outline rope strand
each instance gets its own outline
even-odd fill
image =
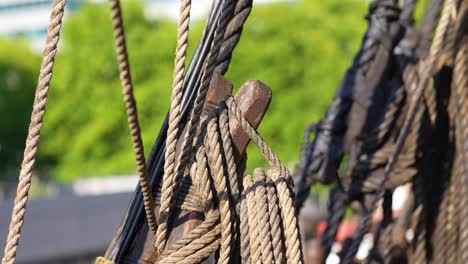
[[[154,210],[154,204],[150,181],[146,164],[146,160],[144,150],[138,118],[138,113],[133,91],[133,85],[131,76],[125,37],[125,34],[121,9],[120,0],[109,0],[111,11],[117,57],[118,59],[122,89],[132,141],[136,159],[140,185],[143,196],[144,207],[150,230],[155,233],[157,228],[156,217]]]
[[[188,41],[189,26],[190,18],[191,0],[183,0],[181,4],[178,31],[176,52],[173,87],[169,117],[169,126],[167,134],[163,183],[161,191],[160,221],[156,236],[155,244],[159,253],[161,253],[165,246],[167,238],[169,211],[169,207],[173,200],[174,191],[177,190],[182,178],[181,172],[175,169],[175,154],[181,116],[181,104],[183,93],[183,79]]]
[[[60,30],[62,25],[62,21],[66,0],[54,0],[48,30],[45,50],[44,50],[41,68],[33,106],[24,155],[19,176],[19,180],[10,224],[2,261],[2,264],[13,264],[15,261],[17,249],[24,221],[26,205],[28,200],[30,185],[31,187],[31,179],[33,175],[33,167],[35,162],[40,139],[40,131],[42,127],[46,104],[51,80],[53,72],[53,68],[57,51],[57,45],[60,38]]]

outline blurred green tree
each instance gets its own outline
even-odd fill
[[[366,12],[367,1],[343,0],[305,1],[255,6],[246,24],[243,36],[235,52],[227,77],[239,88],[247,79],[260,79],[273,89],[273,101],[260,127],[260,133],[284,161],[290,164],[297,160],[304,128],[308,123],[317,121],[326,109],[342,76],[358,47],[366,24],[363,17]],[[51,168],[50,175],[62,182],[69,182],[77,177],[115,174],[134,173],[135,166],[118,75],[109,11],[106,5],[89,4],[66,19],[52,83],[39,154],[41,158],[39,164],[42,169]],[[144,18],[142,5],[131,1],[124,5],[124,16],[130,60],[146,152],[150,150],[169,105],[176,34],[176,24],[163,20],[149,21]],[[189,48],[192,52],[202,32],[203,23],[194,21]],[[255,150],[249,152],[249,167],[266,165],[259,152]],[[30,107],[31,99],[16,111],[22,113]],[[20,126],[26,130],[27,123]]]
[[[298,160],[305,127],[309,122],[317,122],[326,110],[345,71],[359,47],[366,25],[364,18],[367,8],[367,1],[339,0],[327,1],[303,1],[254,7],[251,15],[247,21],[241,41],[233,56],[233,60],[227,77],[235,82],[237,87],[247,79],[259,79],[266,83],[273,91],[273,99],[268,111],[259,128],[260,133],[282,160],[292,168],[294,163]],[[249,158],[249,168],[263,164],[263,159],[256,150]]]
[[[135,165],[123,101],[116,58],[109,10],[107,5],[90,4],[85,6],[66,20],[64,27],[61,52],[58,56],[49,100],[50,104],[46,115],[41,150],[41,154],[56,160],[52,174],[61,181],[68,182],[79,176],[90,176],[129,173],[134,171]],[[139,116],[148,153],[168,108],[176,31],[173,23],[162,21],[150,22],[145,20],[142,7],[133,1],[125,5],[124,14],[131,69],[138,104]]]
[[[0,134],[0,178],[6,179],[15,177],[17,173],[17,169],[22,157],[25,139],[27,134],[35,88],[37,82],[38,70],[40,63],[39,57],[30,51],[26,42],[19,40],[0,40],[0,121],[1,125]]]

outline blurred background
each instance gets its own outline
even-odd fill
[[[104,251],[115,233],[137,183],[136,168],[122,97],[113,39],[109,8],[106,0],[68,0],[62,35],[54,71],[31,193],[32,200],[28,205],[24,231],[19,250],[18,263],[76,263],[87,262]],[[259,129],[260,133],[282,160],[293,170],[298,160],[304,129],[309,122],[317,122],[324,113],[344,72],[358,48],[367,23],[363,18],[367,10],[368,1],[364,0],[254,0],[254,7],[245,27],[241,40],[234,53],[232,63],[226,76],[238,88],[248,79],[259,79],[273,89],[272,103]],[[51,8],[52,0],[0,0],[0,247],[4,243],[16,187],[18,171],[22,156]],[[127,0],[123,5],[130,60],[146,154],[148,155],[169,106],[179,4],[177,0]],[[201,35],[210,4],[210,0],[193,0],[189,53],[193,51]],[[248,153],[248,171],[266,163],[254,147]],[[317,189],[314,206],[320,209],[325,205],[326,194]]]

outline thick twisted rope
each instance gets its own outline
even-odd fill
[[[403,4],[402,5],[402,10],[400,18],[400,21],[404,24],[408,26],[410,26],[414,24],[414,19],[413,14],[415,9],[418,2],[417,0],[404,0]]]
[[[300,181],[296,208],[300,209],[312,184],[317,181],[330,184],[336,177],[338,169],[343,157],[345,149],[344,143],[347,136],[348,120],[353,119],[354,107],[360,104],[359,108],[368,103],[364,102],[361,106],[359,93],[372,95],[382,93],[378,90],[387,89],[381,84],[391,77],[389,67],[393,60],[392,53],[393,49],[403,36],[401,27],[398,23],[400,16],[400,11],[396,0],[379,0],[371,2],[367,18],[369,26],[363,40],[362,45],[351,66],[346,73],[334,99],[325,116],[317,126],[315,138],[312,143],[308,146],[309,150],[302,153],[308,157],[302,157]],[[363,99],[370,101],[370,97]],[[363,107],[370,109],[368,105]]]
[[[228,114],[226,109],[222,109],[219,114],[220,131],[222,138],[222,147],[224,151],[224,157],[226,165],[226,169],[228,184],[230,187],[230,194],[232,198],[232,204],[233,208],[232,212],[233,224],[234,225],[233,229],[237,231],[239,223],[240,203],[240,188],[239,183],[241,179],[238,174],[237,169],[236,163],[235,163],[232,144],[230,136],[229,129]],[[234,232],[232,240],[233,240],[233,244],[237,244],[237,240],[241,233]]]
[[[453,80],[452,84],[455,88],[456,94],[456,103],[457,107],[456,116],[456,132],[459,148],[457,152],[460,157],[461,163],[459,167],[460,171],[458,178],[458,185],[461,196],[459,198],[461,207],[459,207],[461,217],[459,231],[460,229],[459,239],[460,243],[459,247],[460,257],[460,263],[468,263],[468,208],[466,205],[466,192],[468,192],[468,111],[468,94],[467,90],[468,84],[468,61],[467,57],[468,49],[467,45],[468,39],[465,34],[465,36],[455,59],[455,64]]]
[[[52,77],[53,67],[57,50],[57,46],[60,36],[60,30],[62,25],[62,21],[66,0],[54,0],[48,30],[45,50],[44,50],[42,63],[35,95],[33,107],[23,159],[19,176],[19,180],[10,224],[2,261],[2,264],[11,264],[15,262],[16,254],[19,241],[24,220],[26,205],[28,200],[29,192],[33,170],[40,139],[40,131],[42,126],[50,83]]]
[[[267,176],[266,181],[267,194],[268,202],[268,207],[270,230],[270,234],[272,238],[271,244],[272,242],[274,261],[277,263],[284,263],[284,246],[282,236],[282,228],[281,230],[282,225],[281,221],[279,203],[277,194],[274,182],[272,182],[271,178]]]
[[[272,168],[275,168],[270,174],[270,176],[277,185],[279,203],[283,205],[281,213],[283,220],[283,228],[286,235],[286,261],[293,263],[303,263],[303,258],[301,250],[302,247],[300,237],[298,230],[298,221],[295,212],[293,197],[293,183],[288,170],[281,162],[273,151],[272,151],[246,119],[232,97],[231,97],[226,100],[226,104],[228,107],[230,118],[235,118],[240,124],[243,129],[259,149]]]
[[[126,44],[125,38],[125,34],[122,16],[120,4],[120,0],[109,0],[111,10],[111,14],[117,55],[119,66],[122,89],[132,141],[136,158],[138,174],[140,179],[141,193],[142,191],[143,197],[144,207],[150,230],[155,233],[157,229],[156,216],[154,212],[154,203],[152,194],[150,181],[147,168],[143,145],[138,118],[138,113],[133,91],[133,85],[131,76]]]
[[[232,53],[234,49],[237,45],[240,39],[243,29],[243,27],[251,11],[252,7],[252,0],[238,0],[234,10],[234,14],[227,26],[226,30],[224,34],[224,40],[220,49],[217,59],[217,65],[215,71],[223,75],[228,69],[232,57]]]
[[[218,121],[217,117],[213,117],[208,124],[207,131],[207,135],[209,139],[209,149],[210,155],[208,160],[210,164],[212,174],[214,178],[215,188],[219,196],[219,206],[221,218],[221,226],[222,230],[221,235],[221,244],[218,262],[221,263],[229,263],[231,255],[231,246],[232,238],[234,232],[232,224],[233,220],[231,212],[231,204],[232,202],[229,193],[227,182],[224,173],[223,161],[221,145],[219,141],[220,140],[218,130]]]
[[[180,123],[172,122],[171,117],[169,123],[174,125],[168,129],[168,135],[173,135],[167,142],[173,145],[166,147],[166,158],[170,157],[169,161],[166,159],[165,167],[169,167],[165,171],[165,175],[175,174],[175,175],[163,178],[163,182],[161,204],[165,203],[161,208],[160,216],[162,221],[161,222],[156,237],[155,244],[159,254],[164,250],[167,239],[167,234],[170,202],[174,194],[177,190],[179,179],[182,179],[183,174],[188,163],[193,146],[193,142],[199,122],[210,81],[214,71],[216,59],[222,43],[222,39],[234,7],[234,0],[225,0],[219,21],[216,28],[214,37],[209,54],[205,63],[200,86],[198,90],[189,120],[186,131],[182,137],[181,151],[177,159],[172,158],[175,153],[175,137],[179,136],[175,128]],[[180,101],[172,100],[171,109],[174,107],[180,108]],[[175,160],[177,160],[177,167],[174,168]],[[183,16],[181,14],[181,22]]]
[[[312,133],[316,128],[316,125],[310,124],[306,127],[301,148],[300,160],[299,163],[298,170],[300,174],[299,177],[298,182],[296,185],[297,187],[295,205],[296,211],[299,213],[305,202],[309,196],[310,192],[310,189],[314,184],[316,180],[312,177],[307,177],[307,173],[306,169],[312,157],[312,150],[309,146],[310,137]]]
[[[422,73],[421,82],[411,84],[414,88],[414,94],[412,95],[407,117],[404,123],[397,141],[395,145],[395,150],[390,157],[384,172],[384,177],[371,203],[371,207],[361,221],[351,248],[346,254],[343,263],[347,264],[351,263],[357,251],[365,233],[365,229],[370,219],[371,215],[375,209],[384,192],[385,187],[390,175],[398,161],[399,155],[403,149],[404,145],[413,125],[419,111],[420,103],[423,93],[436,62],[440,55],[445,33],[447,31],[448,21],[452,6],[450,2],[445,4],[442,17],[436,31],[433,43],[431,47],[430,54],[427,60],[422,61],[419,65],[419,69]]]
[[[185,67],[186,54],[188,43],[188,39],[190,18],[191,0],[183,0],[181,4],[177,40],[173,85],[171,100],[171,104],[169,116],[169,125],[167,134],[163,183],[161,191],[160,221],[157,230],[155,242],[157,246],[158,253],[161,253],[165,246],[167,238],[169,211],[169,207],[173,200],[174,190],[177,190],[182,178],[183,171],[181,172],[175,170],[175,154],[181,117],[181,104],[183,92],[183,79]]]
[[[250,251],[251,251],[250,244],[250,240],[251,232],[249,226],[249,213],[247,200],[249,192],[243,192],[241,199],[240,222],[240,240],[241,246],[240,244],[241,256],[241,263],[246,264],[251,264]],[[252,184],[251,183],[251,176],[243,177],[243,188],[251,188]]]
[[[164,248],[160,255],[159,262],[164,263],[188,263],[187,258],[194,263],[200,262],[215,250],[219,249],[218,262],[228,263],[239,257],[243,263],[302,263],[302,255],[297,220],[293,206],[293,198],[292,183],[288,171],[244,117],[237,105],[232,98],[228,98],[225,103],[211,112],[209,116],[202,124],[195,148],[196,154],[190,166],[190,176],[193,181],[194,188],[199,196],[202,204],[196,208],[204,208],[205,218],[200,225],[189,231],[185,236],[174,243]],[[232,118],[236,120],[251,139],[257,145],[273,168],[267,175],[261,170],[255,170],[255,185],[250,176],[244,177],[242,185],[239,180],[237,187],[243,192],[238,194],[239,202],[239,207],[234,206],[235,195],[232,179],[238,179],[237,173],[233,165],[230,169],[229,161],[233,151],[229,128],[229,123]],[[240,241],[234,238],[240,233]],[[238,214],[240,219],[233,219]]]
[[[439,15],[441,11],[444,0],[433,0],[429,2],[428,1],[426,10],[422,19],[421,37],[420,38],[420,48],[424,50],[429,48],[433,36],[433,31],[437,24],[437,20]]]
[[[269,221],[270,217],[268,210],[268,199],[265,181],[266,177],[265,172],[261,169],[258,168],[254,170],[255,182],[256,209],[257,215],[257,228],[259,229],[259,233],[261,252],[261,258],[263,263],[273,263],[273,252],[272,239],[270,225]]]
[[[257,213],[258,213],[255,207],[255,200],[254,183],[250,175],[244,177],[244,185],[246,194],[248,222],[249,226],[249,238],[250,252],[249,254],[251,259],[251,263],[261,263],[261,246],[259,228],[257,228],[256,224],[258,220]]]
[[[208,57],[204,65],[204,70],[201,79],[201,81],[191,113],[188,125],[186,132],[183,136],[182,146],[182,150],[177,160],[180,160],[179,165],[176,171],[180,172],[184,166],[188,163],[190,153],[192,152],[193,142],[200,119],[201,114],[210,82],[214,72],[216,60],[223,41],[223,36],[232,14],[234,7],[234,0],[226,0],[224,3],[220,18],[215,31],[214,37]]]
[[[204,208],[205,216],[205,221],[189,232],[186,237],[183,238],[164,250],[160,260],[161,262],[172,261],[176,263],[184,258],[193,257],[194,252],[204,246],[208,246],[214,243],[211,239],[219,240],[220,230],[221,230],[219,222],[220,212],[215,210],[215,206],[211,184],[212,181],[209,176],[209,170],[205,147],[202,143],[204,138],[200,136],[196,156],[196,160],[194,168],[191,172],[200,195],[205,203],[201,206]],[[218,230],[215,237],[211,236],[207,237],[204,235],[214,229]],[[197,258],[201,256],[200,254],[207,254],[205,257],[218,248],[214,248],[212,252],[202,251],[199,253]],[[219,246],[219,241],[217,243]]]

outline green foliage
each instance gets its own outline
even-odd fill
[[[238,88],[249,79],[260,79],[273,89],[273,101],[260,127],[260,133],[282,160],[290,164],[298,159],[303,130],[308,123],[318,121],[325,111],[344,72],[358,48],[365,26],[366,1],[346,0],[330,0],[321,2],[311,1],[255,6],[245,27],[243,36],[235,52],[227,76]],[[68,182],[79,176],[87,176],[134,173],[135,165],[122,97],[114,48],[109,10],[107,5],[88,5],[66,19],[51,87],[40,150],[42,168],[52,168],[50,174],[62,182]],[[169,105],[176,35],[176,25],[167,21],[145,21],[141,6],[131,1],[123,9],[130,60],[144,142],[148,154]],[[192,25],[190,50],[192,51],[202,32],[203,23],[196,22]],[[266,165],[258,151],[251,149],[249,153],[249,168]],[[16,111],[21,113],[30,108],[30,101],[23,107]]]
[[[0,120],[1,124],[0,135],[0,177],[7,178],[15,177],[17,168],[21,160],[31,112],[35,85],[36,87],[39,66],[40,62],[39,57],[31,53],[26,43],[20,40],[14,41],[0,40]]]
[[[52,174],[62,181],[69,181],[78,176],[89,176],[115,174],[133,172],[135,165],[120,84],[109,11],[107,5],[87,5],[80,11],[69,17],[64,26],[62,51],[57,58],[56,69],[49,100],[50,104],[45,121],[41,150],[41,155],[46,155],[57,160]],[[174,24],[167,22],[148,23],[143,16],[143,10],[138,4],[125,5],[124,13],[126,22],[128,47],[134,84],[138,105],[139,115],[147,150],[149,150],[169,104],[172,65],[176,33]]]
[[[355,1],[330,0],[325,2],[309,1],[297,3],[286,3],[254,8],[247,22],[242,39],[236,51],[227,77],[235,82],[237,87],[246,79],[259,79],[269,85],[273,91],[273,99],[269,109],[259,129],[260,133],[282,160],[290,165],[298,160],[304,129],[308,123],[318,121],[325,112],[346,68],[351,64],[352,58],[358,49],[366,24],[363,18],[367,8],[365,2]],[[263,158],[256,153],[249,156],[249,168],[262,164]]]

